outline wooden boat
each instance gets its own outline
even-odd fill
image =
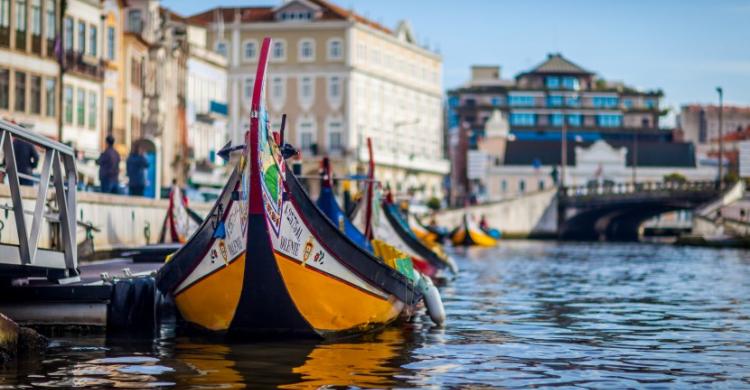
[[[199,215],[189,208],[187,196],[183,192],[175,183],[170,190],[168,208],[160,234],[159,243],[176,243],[183,244],[198,228],[202,222],[202,218]]]
[[[410,256],[416,269],[433,280],[450,279],[458,272],[458,268],[454,261],[450,258],[438,247],[430,248],[421,242],[413,233],[393,202],[387,198],[381,201],[380,197],[375,188],[374,163],[370,139],[368,139],[368,149],[370,153],[370,166],[368,177],[366,194],[360,201],[357,209],[354,214],[354,225],[364,232],[365,236],[386,242]]]
[[[333,192],[333,185],[329,159],[325,156],[321,162],[321,191],[316,204],[329,220],[337,226],[339,230],[363,249],[373,254],[373,248],[370,242],[360,230],[355,227],[338,203]]]
[[[320,336],[362,332],[388,324],[403,314],[411,314],[426,291],[434,301],[435,289],[425,280],[415,281],[359,247],[331,224],[305,192],[284,160],[274,135],[270,132],[264,103],[266,71],[271,39],[266,37],[262,43],[252,102],[250,126],[236,171],[229,180],[210,215],[196,233],[157,273],[157,287],[163,292],[172,296],[180,313],[185,320],[202,328],[217,331],[257,333],[289,333]]]
[[[451,240],[454,246],[474,246],[491,247],[497,245],[497,241],[488,235],[483,231],[477,225],[467,214],[464,214],[461,225],[454,230],[451,234]]]

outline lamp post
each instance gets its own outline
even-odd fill
[[[565,111],[564,108],[561,112],[562,117],[561,140],[561,163],[560,178],[559,182],[560,184],[560,188],[564,189],[565,185],[566,172],[567,160],[567,127],[565,115]],[[562,103],[565,104],[565,102]]]
[[[718,183],[720,189],[723,183],[723,119],[723,91],[722,87],[715,87],[719,97],[719,145],[718,168]]]

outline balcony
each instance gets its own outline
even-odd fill
[[[65,54],[65,68],[66,72],[73,73],[98,80],[103,80],[104,76],[104,62],[101,60],[97,60],[93,63],[85,60],[82,53],[71,51],[67,51]]]

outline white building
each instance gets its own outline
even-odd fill
[[[678,174],[689,180],[714,180],[716,175],[715,167],[700,166],[697,162],[693,143],[671,142],[647,142],[585,141],[575,140],[567,143],[567,162],[564,182],[566,186],[582,186],[594,184],[608,184],[631,183],[634,178],[638,182],[662,182],[667,175]],[[488,120],[485,131],[487,136],[478,142],[478,150],[470,155],[470,166],[479,167],[471,171],[474,190],[479,194],[479,201],[494,201],[552,188],[556,185],[555,179],[560,178],[562,174],[560,167],[562,154],[560,141],[516,140],[508,131],[507,119],[502,116],[499,111],[495,111]],[[633,155],[637,156],[633,167]]]
[[[401,23],[395,31],[323,0],[291,0],[272,7],[216,8],[191,17],[191,21],[208,25],[210,46],[229,60],[229,96],[230,128],[234,129],[233,142],[240,142],[249,121],[249,109],[260,45],[265,36],[273,38],[267,86],[269,109],[274,129],[278,129],[282,114],[288,114],[287,139],[301,149],[304,159],[303,169],[306,174],[317,172],[319,158],[325,154],[332,158],[334,172],[339,175],[362,172],[367,161],[366,138],[372,137],[378,178],[400,193],[411,190],[418,196],[442,196],[442,178],[450,169],[443,152],[442,88],[442,58],[417,43],[407,23]]]
[[[189,43],[187,65],[186,109],[187,113],[188,141],[189,152],[192,163],[190,168],[189,179],[195,185],[223,185],[223,163],[217,155],[218,151],[229,141],[230,137],[227,126],[227,63],[226,58],[206,48],[206,41],[207,37],[205,28],[193,25],[187,25],[187,34]]]

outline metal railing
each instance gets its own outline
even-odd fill
[[[0,120],[0,149],[4,153],[5,168],[0,170],[7,175],[12,204],[12,213],[15,224],[18,241],[18,245],[0,243],[0,266],[18,270],[19,275],[43,273],[50,279],[60,282],[74,280],[78,277],[76,230],[76,183],[77,177],[74,152],[72,148],[6,121]],[[39,177],[19,172],[19,161],[17,157],[17,148],[24,143],[30,144],[22,147],[31,147],[42,150],[41,171]],[[60,235],[54,241],[51,249],[39,249],[39,242],[43,224],[47,220],[51,221],[57,230],[51,233]],[[24,209],[21,183],[27,184],[27,188],[33,188],[36,192],[33,211]],[[50,187],[54,189],[54,195],[51,202],[46,201]],[[27,225],[26,214],[32,215],[30,231]]]
[[[560,189],[560,195],[564,197],[599,196],[627,194],[650,192],[677,191],[683,192],[702,191],[718,191],[719,187],[717,181],[687,181],[683,182],[673,181],[653,181],[655,182],[600,183],[596,184],[564,187]]]

